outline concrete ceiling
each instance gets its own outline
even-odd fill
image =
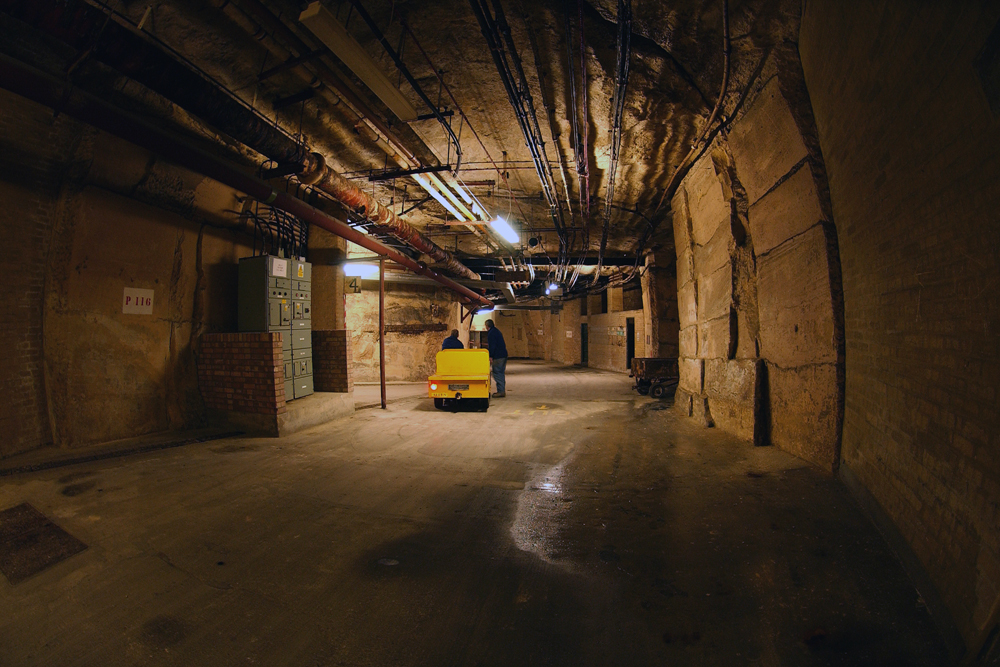
[[[507,253],[556,257],[558,241],[529,151],[469,0],[363,0],[363,5],[428,96],[450,111],[453,130],[461,135],[462,160],[458,175],[494,214],[503,215],[522,228],[521,243]],[[633,1],[630,68],[622,117],[621,149],[609,226],[608,254],[636,253],[638,239],[652,224],[660,227],[647,248],[672,246],[667,206],[656,209],[665,185],[688,152],[716,101],[723,73],[723,0]],[[617,50],[617,2],[606,0],[555,2],[501,0],[535,105],[558,196],[574,253],[597,252],[608,184]],[[316,84],[305,68],[290,69],[259,82],[259,73],[297,54],[235,1],[163,0],[152,5],[143,0],[111,4],[124,15],[153,35],[293,134],[301,132],[311,147],[328,157],[333,167],[398,212],[426,196],[412,178],[373,183],[367,178],[371,171],[398,168],[372,140],[357,130],[358,113],[325,86],[311,99],[275,110],[275,102]],[[797,38],[800,3],[796,0],[730,0],[729,15],[732,40],[731,79],[723,110],[732,114],[746,90],[767,78],[758,66],[773,46]],[[401,122],[335,56],[324,50],[323,58],[425,164],[455,164],[454,151],[437,119]],[[421,115],[432,112],[400,73],[349,0],[324,2]],[[446,222],[455,220],[433,199],[403,217],[458,256],[490,254],[481,237]],[[569,52],[573,53],[578,113],[586,118],[587,154],[590,169],[589,216],[582,215],[581,182],[571,123]],[[307,45],[323,51],[321,43],[296,19],[307,3],[288,0],[263,0],[263,4]],[[584,108],[580,70],[582,45],[588,103]],[[437,69],[468,121],[440,88]],[[524,244],[533,235],[543,242],[533,249]]]

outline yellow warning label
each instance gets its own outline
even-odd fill
[[[304,277],[304,265],[300,264],[298,266],[297,275],[300,279]]]

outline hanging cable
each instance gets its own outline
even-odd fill
[[[469,0],[476,16],[517,119],[530,153],[559,238],[560,246],[557,263],[563,263],[566,257],[567,239],[562,221],[562,213],[547,160],[544,156],[544,143],[537,128],[537,118],[532,122],[529,118],[528,106],[534,111],[528,86],[507,26],[506,30],[506,41],[511,53],[506,52],[501,34],[500,20],[506,26],[499,0],[493,0],[498,16],[494,19],[484,0]],[[512,60],[520,73],[520,84],[516,81],[508,59]]]
[[[607,190],[603,215],[602,233],[598,256],[598,262],[592,284],[598,281],[603,265],[603,257],[607,244],[621,140],[622,122],[628,80],[631,51],[631,0],[618,0],[618,30],[616,76],[613,104],[613,117],[611,131],[611,150]]]

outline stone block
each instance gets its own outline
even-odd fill
[[[711,409],[711,414],[716,426],[744,440],[754,441],[757,430],[757,419],[760,399],[758,366],[761,362],[749,359],[743,360],[709,359],[705,361],[704,392]]]
[[[707,398],[696,396],[692,396],[691,417],[701,424],[707,427],[713,427],[715,424],[710,408],[709,402]]]
[[[730,210],[728,201],[724,196],[721,183],[716,173],[710,154],[706,154],[692,166],[684,182],[691,222],[691,233],[693,242],[698,245],[706,245],[715,234],[720,224],[729,220]]]
[[[745,189],[750,204],[756,203],[780,178],[784,176],[799,162],[807,156],[807,150],[786,102],[779,90],[778,80],[774,78],[766,85],[743,118],[733,126],[729,136],[729,144],[734,157],[741,182]]]
[[[679,355],[693,358],[698,356],[698,326],[691,326],[679,331]]]
[[[760,318],[761,356],[783,368],[788,368],[817,363],[833,363],[836,359],[833,312],[826,239],[821,227],[815,227],[759,259],[758,266],[758,302]]]
[[[679,380],[678,387],[692,394],[700,395],[702,393],[703,379],[703,363],[702,359],[683,358],[678,359],[679,371]]]
[[[697,288],[697,282],[693,281],[686,284],[678,289],[678,315],[681,328],[685,328],[694,325],[698,319]]]
[[[693,398],[690,393],[682,389],[678,388],[675,392],[674,403],[674,408],[677,412],[686,417],[690,417],[692,413],[692,406]]]
[[[749,209],[749,222],[754,249],[758,257],[763,255],[785,241],[805,231],[822,220],[824,216],[821,209],[811,169],[804,164],[797,172],[786,181],[769,192]]]
[[[675,248],[680,249],[690,247],[691,243],[690,230],[690,217],[687,194],[683,187],[678,189],[677,193],[673,198],[671,202],[671,214]]]
[[[731,331],[731,315],[728,311],[724,317],[704,322],[698,322],[698,357],[705,359],[710,358],[720,358],[725,359],[730,356],[730,347],[732,342]]]
[[[737,311],[736,316],[736,326],[735,331],[732,335],[736,338],[735,345],[736,349],[734,357],[740,359],[754,359],[760,356],[757,344],[755,329],[751,327],[747,314],[742,309]]]
[[[769,363],[767,368],[770,411],[770,440],[774,445],[824,469],[832,471],[837,465],[837,429],[838,415],[836,373],[835,364],[823,364],[794,369],[783,369]]]
[[[694,265],[699,274],[710,274],[730,262],[730,243],[732,239],[732,233],[730,225],[719,225],[715,233],[707,244],[694,246]]]
[[[685,285],[694,280],[695,275],[694,260],[694,255],[690,247],[686,247],[678,251],[676,267],[677,275],[677,286]]]
[[[698,281],[697,317],[699,321],[706,321],[720,317],[728,313],[732,304],[732,266],[727,262],[723,267],[709,274],[700,274]]]

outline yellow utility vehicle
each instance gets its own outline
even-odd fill
[[[486,411],[489,406],[490,372],[489,352],[484,349],[449,349],[438,352],[436,356],[436,374],[428,378],[428,396],[434,399],[435,408],[442,409],[451,403],[457,407],[458,402],[473,401],[481,410]]]

